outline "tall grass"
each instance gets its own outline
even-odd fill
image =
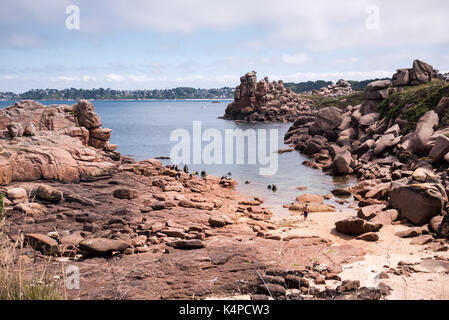
[[[23,237],[20,237],[13,243],[6,234],[0,231],[0,300],[62,300],[61,289],[55,278],[50,275],[48,271],[48,267],[50,260],[45,264],[39,266],[31,259],[27,256],[23,255]],[[0,222],[0,230],[4,230],[4,218]],[[0,213],[4,211],[2,207]]]

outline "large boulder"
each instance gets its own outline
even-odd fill
[[[351,167],[352,160],[352,156],[350,152],[348,150],[344,150],[344,151],[339,152],[335,157],[332,163],[332,168],[334,173],[340,175],[350,174],[354,172],[353,171]]]
[[[380,119],[380,114],[378,113],[371,113],[361,117],[359,121],[359,126],[362,128],[367,128],[374,124],[374,123]]]
[[[401,217],[407,219],[414,224],[419,226],[428,224],[433,217],[441,214],[445,204],[447,201],[447,196],[445,190],[440,184],[432,183],[424,183],[420,184],[413,184],[400,187],[390,190],[389,195],[390,196],[389,203],[390,207],[398,210]]]
[[[434,128],[439,124],[439,115],[432,110],[426,113],[422,116],[418,122],[413,138],[410,145],[411,151],[419,156],[427,156],[429,151],[426,146],[434,132],[435,132]]]
[[[394,87],[395,86],[404,86],[409,85],[410,81],[410,70],[408,69],[400,69],[396,71],[398,72],[394,74],[392,79]]]
[[[445,135],[441,135],[436,138],[435,144],[431,150],[429,156],[434,162],[438,162],[442,161],[445,155],[449,153],[449,138]]]
[[[432,66],[426,63],[419,60],[415,60],[413,63],[413,66],[410,72],[410,80],[412,84],[415,83],[421,83],[428,82],[432,80],[433,70],[434,70]]]
[[[442,97],[440,101],[435,109],[435,111],[441,119],[442,118],[446,115],[445,114],[449,107],[449,97]]]
[[[389,89],[392,85],[392,82],[389,80],[379,80],[371,83],[367,85],[364,92],[364,96],[365,100],[382,100],[388,97],[389,93]]]
[[[86,127],[88,129],[92,129],[101,127],[101,123],[100,118],[94,111],[94,106],[87,100],[80,100],[74,107],[74,112],[80,126]]]
[[[386,208],[387,207],[383,204],[379,204],[375,205],[367,206],[359,208],[358,213],[358,217],[361,219],[366,220],[370,220],[376,216],[379,212]]]
[[[375,145],[374,152],[375,155],[378,155],[382,153],[389,147],[393,145],[393,142],[395,142],[395,138],[394,134],[386,134],[379,138]]]
[[[328,107],[320,110],[317,115],[314,123],[315,127],[323,132],[330,130],[333,130],[339,127],[343,119],[342,114],[340,110],[334,107]]]
[[[374,224],[366,221],[362,219],[353,217],[354,218],[349,218],[336,222],[336,228],[337,232],[348,235],[355,236],[359,236],[366,233],[379,231],[383,226],[380,224]]]

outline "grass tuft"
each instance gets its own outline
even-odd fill
[[[435,80],[425,84],[407,87],[400,91],[389,96],[387,99],[383,100],[378,109],[382,117],[388,120],[395,120],[398,118],[402,118],[408,120],[409,124],[405,131],[408,132],[413,131],[422,115],[431,110],[435,109],[442,97],[449,96],[449,83],[439,80]],[[449,126],[449,110],[444,117],[440,121],[440,126],[445,127]]]
[[[335,107],[339,109],[343,109],[350,105],[355,106],[361,104],[363,101],[363,91],[359,91],[352,94],[345,96],[335,98],[333,97],[329,97],[317,95],[305,95],[302,97],[308,99],[311,103],[311,108],[316,109],[320,109],[328,107]]]
[[[0,231],[0,300],[58,300],[62,299],[61,290],[60,286],[55,278],[50,275],[47,270],[47,266],[43,266],[39,268],[36,265],[28,256],[22,255],[23,247],[23,237],[12,243],[7,235]],[[0,223],[0,230],[4,228],[4,219]]]

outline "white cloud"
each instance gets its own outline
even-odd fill
[[[254,29],[264,36],[259,39],[246,39],[246,45],[258,47],[260,43],[273,46],[288,45],[318,51],[361,46],[392,46],[440,44],[446,46],[449,42],[449,1],[429,0],[424,3],[419,0],[409,0],[405,6],[402,1],[372,0],[348,0],[343,2],[322,0],[307,1],[295,0],[274,1],[270,0],[229,0],[225,2],[205,0],[181,0],[159,1],[137,0],[132,1],[112,0],[100,0],[96,1],[78,0],[81,13],[81,33],[109,34],[115,31],[145,31],[149,30],[165,33],[191,34],[200,30],[237,30]],[[11,3],[5,1],[0,4],[0,26],[12,21],[21,21],[21,25],[25,26],[29,23],[37,22],[60,28],[64,17],[64,9],[69,0],[59,1],[44,0],[37,2],[33,0],[22,0]],[[369,16],[365,9],[373,5],[379,6],[380,30],[370,30],[365,26]]]
[[[285,54],[283,55],[282,55],[281,59],[283,63],[294,65],[301,65],[307,63],[311,61],[311,58],[306,54],[295,54],[291,55],[289,54]]]
[[[113,74],[111,73],[106,76],[106,81],[111,82],[122,82],[126,79],[121,75],[117,74]]]
[[[286,82],[299,82],[313,80],[311,81],[322,80],[331,80],[333,81],[341,79],[350,80],[362,80],[380,78],[384,78],[391,77],[393,73],[387,70],[378,70],[376,71],[350,72],[340,72],[318,73],[310,72],[289,74],[279,75],[272,77],[275,79],[282,79]]]

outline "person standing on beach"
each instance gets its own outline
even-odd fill
[[[308,204],[305,205],[303,216],[304,214],[304,221],[306,221],[309,214],[310,210],[308,206]]]

